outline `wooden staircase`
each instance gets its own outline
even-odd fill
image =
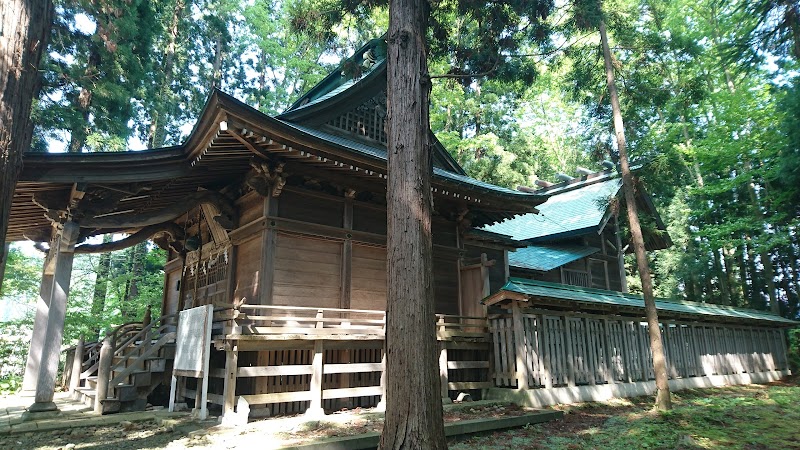
[[[169,386],[172,364],[175,354],[175,337],[174,326],[169,319],[175,315],[164,316],[151,324],[147,318],[142,323],[131,323],[120,326],[108,333],[102,343],[98,342],[86,345],[83,352],[80,377],[73,391],[73,396],[103,414],[144,410],[148,403],[148,399],[159,386]],[[107,394],[101,397],[98,405],[98,388],[102,391],[104,383],[107,388]],[[154,330],[154,324],[163,324]],[[104,346],[108,349],[102,352]]]

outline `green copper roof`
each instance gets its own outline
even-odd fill
[[[576,260],[595,253],[599,251],[598,248],[582,246],[568,245],[536,245],[523,248],[508,253],[509,265],[513,267],[542,271],[548,271],[562,266]]]
[[[497,224],[485,227],[484,230],[507,235],[517,240],[542,240],[546,238],[565,237],[591,230],[598,230],[608,207],[608,200],[617,194],[623,182],[619,177],[587,185],[557,193],[550,196],[545,203],[538,206],[539,214],[529,213]]]
[[[511,278],[501,289],[498,293],[484,300],[490,300],[506,291],[530,296],[572,301],[576,302],[576,310],[582,304],[604,305],[639,309],[644,313],[644,299],[640,296],[617,292],[551,283],[518,278]],[[787,319],[767,312],[703,303],[663,299],[659,298],[656,302],[656,308],[666,316],[673,314],[738,319],[768,321],[784,325],[800,325],[800,322]]]

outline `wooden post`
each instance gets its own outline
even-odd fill
[[[111,368],[114,350],[113,349],[114,345],[111,336],[107,336],[104,340],[101,348],[98,366],[98,373],[97,377],[94,408],[94,412],[101,415],[103,411],[103,403],[106,399],[108,394],[110,377],[111,377]]]
[[[272,195],[272,188],[269,189],[270,195],[264,199],[264,219],[267,223],[267,227],[262,232],[262,239],[261,264],[259,288],[259,301],[254,303],[265,305],[273,304],[274,267],[275,253],[277,245],[277,232],[275,228],[271,223],[269,217],[275,217],[278,213],[278,197]]]
[[[150,347],[151,343],[152,328],[147,330],[144,335],[142,339],[143,341],[142,352],[144,352]],[[145,312],[142,323],[143,328],[146,328],[151,325],[152,319],[152,314],[150,305],[148,305]]]
[[[352,286],[352,265],[353,245],[350,232],[342,245],[341,273],[340,308],[347,309],[351,308]],[[352,230],[353,226],[353,203],[356,192],[350,188],[345,190],[343,209],[343,228],[347,230]],[[352,384],[352,374],[348,373],[339,373],[339,388],[350,388]],[[339,363],[344,364],[349,364],[351,357],[349,349],[344,349],[339,351]],[[338,400],[340,407],[349,408],[353,407],[352,398],[344,398]],[[345,322],[340,325],[346,325]]]
[[[78,342],[76,346],[73,358],[70,385],[70,392],[74,394],[79,386],[82,369],[82,366],[84,354],[84,348],[85,344],[83,335],[80,335]]]
[[[386,405],[386,364],[387,354],[386,349],[384,343],[384,348],[382,352],[381,365],[380,388],[381,394],[381,398],[378,404],[375,409],[380,412],[385,411]]]
[[[779,335],[779,347],[780,345],[779,353],[780,357],[778,370],[788,370],[788,359],[787,350],[788,346],[787,339],[787,334],[786,329],[783,328],[776,331]]]
[[[549,331],[546,325],[546,320],[543,314],[537,315],[537,320],[539,323],[539,333],[541,337],[541,351],[543,364],[544,366],[543,383],[546,389],[551,389],[553,386],[553,379],[551,359],[551,352],[549,335]]]
[[[43,271],[33,329],[22,387],[23,395],[27,394],[32,395],[35,393],[39,372],[40,363],[47,330],[49,308],[54,282],[54,277],[53,273],[55,256],[58,248],[56,245],[51,245],[47,256],[43,265]]]
[[[30,413],[58,410],[53,400],[59,358],[63,335],[63,331],[67,300],[70,288],[71,274],[74,256],[74,249],[78,236],[80,227],[72,222],[66,222],[54,243],[57,247],[57,255],[55,259],[55,269],[52,292],[47,320],[47,330],[42,351],[36,388],[35,403],[28,408]]]
[[[223,404],[222,417],[224,421],[226,415],[234,413],[235,398],[238,367],[238,341],[225,341],[225,348],[226,355],[225,366],[225,373],[223,393]]]
[[[566,357],[567,373],[567,387],[576,387],[575,351],[573,347],[574,339],[572,333],[569,317],[565,315],[562,318],[564,326],[564,331],[566,351],[565,353]]]
[[[440,374],[442,403],[446,404],[453,403],[449,396],[448,360],[448,351],[446,345],[446,341],[439,341],[440,345],[439,370]]]
[[[305,413],[308,416],[315,417],[324,416],[324,410],[322,406],[323,384],[324,340],[315,340],[312,358],[312,372],[310,382],[310,386],[311,398],[309,407]],[[319,310],[316,317],[318,319],[323,319],[324,310]],[[320,321],[316,323],[316,328],[320,329],[324,327],[324,322]]]
[[[602,319],[603,327],[603,332],[604,342],[603,340],[604,366],[606,382],[610,385],[614,384],[615,380],[611,358],[611,341],[609,328],[610,326],[609,319]]]
[[[512,316],[514,331],[515,354],[517,389],[528,389],[529,372],[527,362],[527,355],[525,341],[525,336],[522,315],[517,301],[512,301]]]

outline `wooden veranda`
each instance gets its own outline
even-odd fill
[[[233,414],[239,406],[246,404],[251,416],[299,413],[319,414],[344,408],[380,406],[384,391],[383,375],[386,359],[384,350],[385,328],[385,311],[260,305],[215,305],[210,375],[207,398],[210,403],[221,407],[223,416]],[[439,314],[430,319],[436,321],[440,353],[439,366],[443,401],[449,401],[461,392],[476,391],[492,387],[490,355],[491,339],[488,331],[486,318],[456,316]],[[199,382],[189,378],[183,379],[178,390],[178,398],[197,399]]]

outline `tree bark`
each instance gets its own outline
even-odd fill
[[[4,265],[7,257],[5,242],[11,205],[17,179],[22,168],[22,155],[30,146],[34,124],[30,119],[32,100],[38,93],[41,78],[38,73],[39,66],[51,25],[52,4],[50,0],[3,0],[0,4],[0,109],[0,172],[2,176],[2,188],[0,192],[0,265]]]
[[[380,444],[381,449],[413,449],[436,450],[446,448],[438,364],[438,347],[436,338],[432,262],[431,218],[432,200],[430,181],[432,170],[431,145],[429,138],[429,99],[431,85],[427,70],[425,35],[427,27],[428,3],[423,0],[391,0],[388,39],[387,105],[388,109],[388,153],[387,212],[388,226],[387,249],[387,275],[388,287],[386,345],[386,418]]]
[[[732,305],[730,290],[728,284],[728,275],[724,270],[720,254],[720,249],[712,249],[714,269],[716,273],[720,288],[721,294],[721,304],[726,305]]]
[[[87,67],[84,73],[83,85],[78,96],[74,100],[73,109],[79,113],[81,119],[79,123],[74,124],[71,130],[70,142],[68,148],[70,153],[80,153],[85,145],[90,131],[90,108],[94,92],[86,86],[92,85],[96,76],[96,70],[100,60],[100,55],[96,48],[94,43],[90,43],[90,54]]]
[[[656,407],[661,410],[671,410],[671,400],[662,341],[649,266],[648,262],[635,199],[634,181],[630,170],[626,147],[623,122],[614,76],[614,70],[607,35],[605,21],[600,21],[600,29],[607,83],[612,107],[615,132],[617,140],[623,183],[623,187],[627,205],[628,217],[636,259],[641,280],[653,359],[657,390]]]
[[[139,295],[138,284],[142,278],[143,272],[143,260],[147,250],[147,242],[144,241],[131,248],[131,263],[129,287],[125,301],[126,309],[135,317],[135,310],[134,303]]]
[[[97,319],[101,317],[105,308],[105,304],[107,292],[107,287],[110,269],[111,254],[107,252],[100,256],[97,268],[91,308],[91,317],[95,319],[92,330],[92,335],[89,341],[91,342],[99,339],[100,327]],[[106,234],[103,239],[103,244],[100,245],[111,243],[112,234]]]
[[[161,93],[161,98],[156,100],[155,105],[150,114],[151,118],[151,123],[148,130],[147,145],[148,148],[154,148],[163,147],[166,136],[167,113],[163,103],[172,89],[172,84],[174,77],[175,56],[177,48],[177,42],[182,18],[186,9],[186,5],[184,0],[177,0],[175,3],[167,35],[167,41],[163,56],[163,63],[161,68],[159,92]]]

